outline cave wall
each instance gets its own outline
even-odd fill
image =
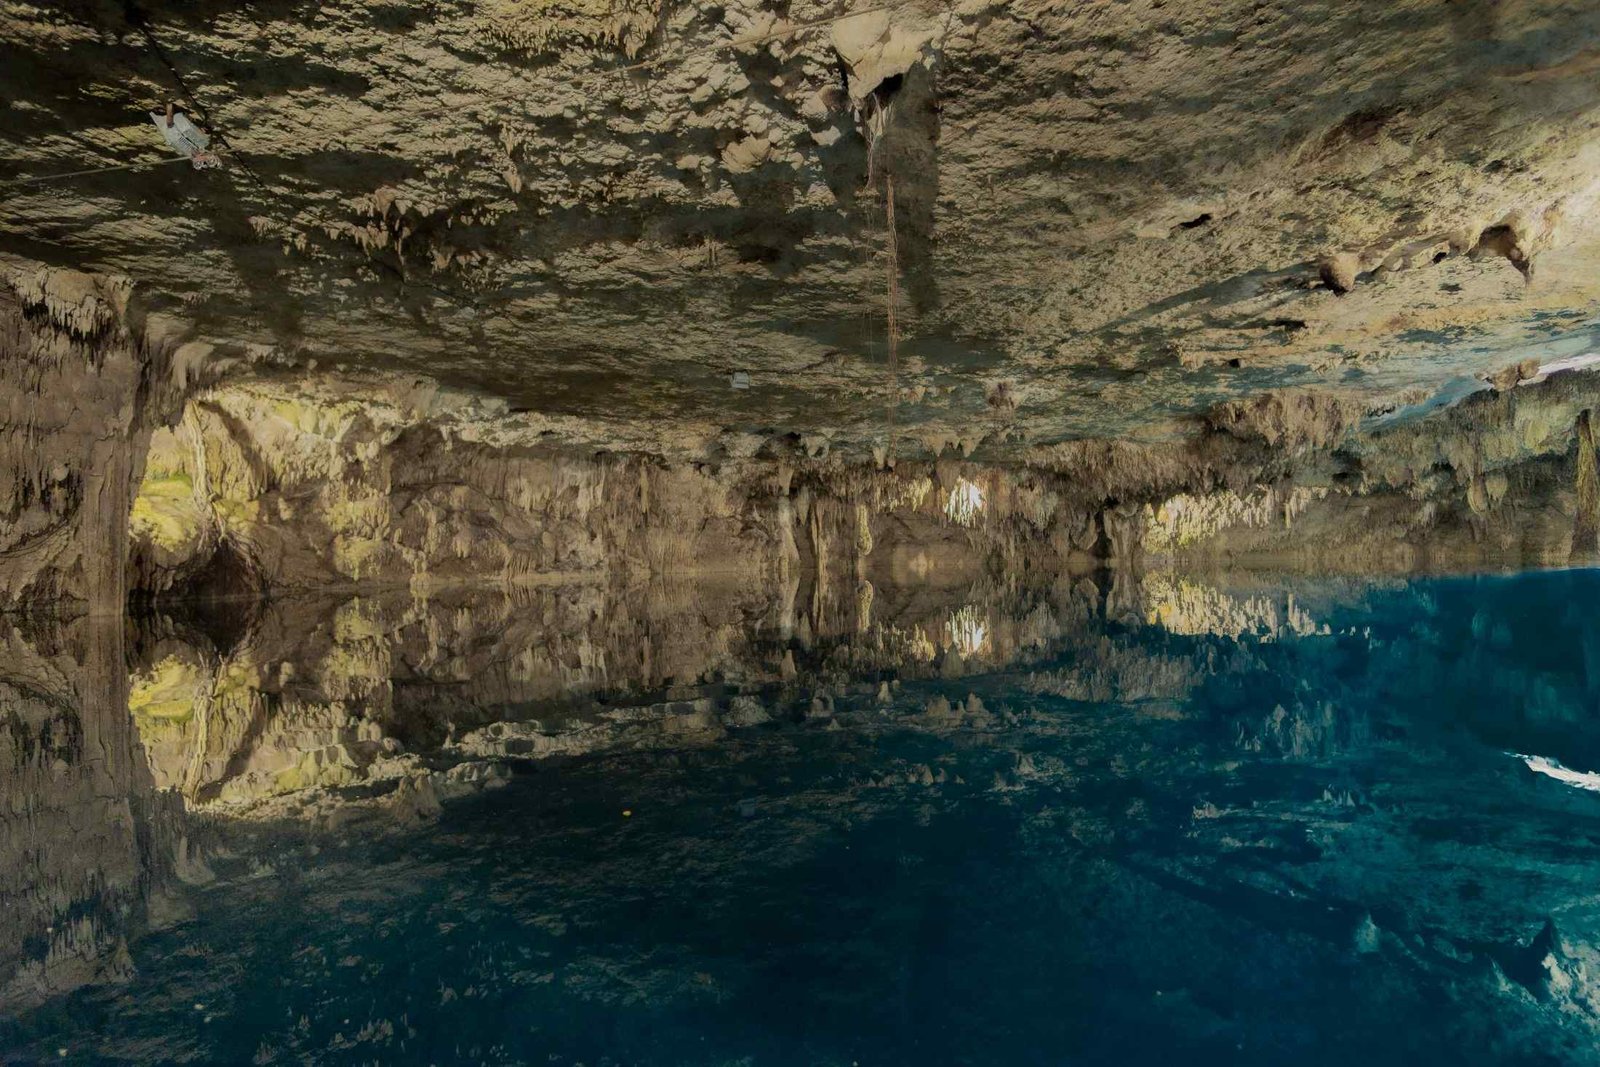
[[[230,545],[256,585],[280,590],[350,584],[434,584],[465,581],[517,581],[543,575],[609,570],[660,573],[685,568],[740,569],[754,565],[763,545],[762,530],[745,537],[747,486],[650,456],[582,452],[570,447],[501,447],[465,439],[392,405],[248,386],[209,393],[192,401],[176,428],[156,434],[147,473],[133,511],[136,587],[160,591],[192,575],[220,544]]]
[[[180,402],[189,375],[208,354],[204,346],[185,345],[178,321],[142,310],[131,284],[122,279],[28,266],[0,268],[0,341],[0,608],[46,608],[64,601],[98,612],[120,612],[127,586],[128,516],[149,436],[162,414]]]
[[[139,593],[275,591],[394,586],[425,590],[461,585],[588,580],[639,582],[653,576],[732,575],[782,588],[850,592],[850,582],[953,583],[1036,565],[1073,569],[1169,562],[1267,562],[1352,570],[1504,563],[1560,563],[1572,558],[1584,413],[1600,404],[1600,389],[1584,374],[1565,374],[1534,383],[1485,390],[1443,410],[1384,423],[1328,394],[1273,394],[1216,409],[1173,440],[1154,445],[1090,439],[1036,449],[1024,465],[978,464],[950,454],[878,465],[826,454],[805,440],[774,435],[692,449],[605,448],[603,429],[591,428],[592,443],[519,424],[501,410],[447,409],[380,384],[326,376],[260,377],[196,391],[172,426],[155,429],[131,517],[131,588]]]
[[[931,579],[1039,548],[1088,560],[1097,538],[1095,515],[1057,474],[1023,468],[1008,471],[961,461],[904,462],[889,471],[842,458],[810,455],[805,444],[778,437],[745,443],[745,451],[657,452],[584,446],[539,430],[514,429],[500,414],[453,420],[377,386],[309,378],[248,380],[196,393],[173,427],[156,430],[131,516],[133,589],[156,595],[199,581],[222,547],[234,556],[242,585],[279,591],[361,585],[441,586],[466,582],[518,583],[588,576],[637,581],[652,575],[733,574],[778,581],[809,574]],[[953,496],[979,501],[973,515],[950,509]]]
[[[1319,446],[1290,447],[1280,471],[1247,488],[1220,486],[1204,492],[1184,492],[1144,504],[1139,540],[1146,554],[1159,561],[1184,564],[1283,563],[1351,571],[1457,568],[1481,565],[1556,565],[1593,558],[1594,495],[1594,441],[1586,426],[1600,402],[1600,381],[1578,372],[1516,386],[1514,376],[1500,387],[1483,389],[1447,409],[1373,428],[1331,435]]]
[[[158,796],[128,707],[129,689],[124,619],[129,512],[151,428],[179,403],[190,376],[208,354],[203,346],[186,345],[179,321],[147,310],[126,280],[0,260],[0,912],[0,1004],[19,1009],[88,982],[123,980],[132,974],[126,939],[147,919],[145,907],[154,886],[175,872],[182,849],[168,802]]]
[[[1284,391],[1221,404],[1162,443],[1088,439],[1032,447],[1017,464],[974,463],[946,450],[870,464],[801,435],[741,432],[694,440],[675,429],[520,416],[481,394],[455,393],[427,380],[255,366],[217,380],[213,346],[189,340],[179,319],[150,311],[125,280],[8,263],[0,298],[0,399],[0,608],[120,611],[128,594],[279,592],[332,587],[399,586],[422,590],[457,585],[725,574],[798,592],[844,589],[837,612],[865,593],[851,583],[959,581],[1023,566],[1137,566],[1143,561],[1269,561],[1346,569],[1563,562],[1573,557],[1575,518],[1594,511],[1593,491],[1582,493],[1582,419],[1600,403],[1600,392],[1582,372],[1522,383],[1516,374],[1450,407],[1387,421],[1333,393]]]

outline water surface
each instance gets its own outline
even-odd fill
[[[1600,1060],[1600,791],[1600,731],[1600,572],[1564,571],[1507,576],[1372,581],[1157,575],[1064,579],[1042,589],[864,590],[802,596],[715,589],[460,595],[445,602],[331,601],[276,605],[226,627],[214,615],[137,621],[123,631],[127,678],[107,677],[98,638],[66,624],[39,634],[12,627],[1,692],[14,764],[7,786],[0,1042],[13,1062],[739,1064],[1574,1063]]]

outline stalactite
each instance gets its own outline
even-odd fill
[[[1577,453],[1575,486],[1576,502],[1572,538],[1572,553],[1577,554],[1595,552],[1600,543],[1600,471],[1597,467],[1592,411],[1584,410],[1579,414],[1575,428]]]
[[[886,242],[887,250],[886,337],[886,374],[887,380],[885,450],[885,457],[880,466],[892,466],[895,456],[896,410],[898,400],[898,347],[899,343],[898,302],[899,269],[898,240],[895,218],[894,176],[886,167],[885,182]]]

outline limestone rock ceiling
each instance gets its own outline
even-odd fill
[[[890,418],[909,448],[976,433],[991,454],[1072,437],[1166,433],[1175,419],[1257,390],[1333,384],[1376,406],[1509,361],[1591,346],[1600,269],[1600,6],[1576,0],[1406,0],[1385,4],[1022,0],[889,0],[852,6],[513,0],[404,4],[139,0],[50,4],[0,0],[0,252],[133,277],[221,344],[271,346],[294,361],[433,377],[545,413],[698,420],[745,431],[825,433],[843,447],[876,441]],[[224,166],[208,172],[175,163],[146,115],[172,100],[216,139]],[[901,347],[891,368],[885,318],[893,250]],[[125,163],[154,165],[29,184],[14,179]],[[885,192],[894,185],[894,241],[886,228]],[[749,372],[749,390],[729,388],[733,370]]]

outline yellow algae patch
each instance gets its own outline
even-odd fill
[[[385,541],[367,537],[341,536],[335,536],[333,543],[333,563],[339,573],[355,581],[380,573],[382,562],[390,546]]]
[[[153,666],[150,670],[134,675],[130,689],[129,710],[135,719],[156,722],[183,722],[192,717],[196,703],[206,682],[199,667],[170,655]]]
[[[169,550],[178,550],[191,543],[199,536],[203,527],[202,515],[194,499],[193,484],[188,475],[180,473],[152,478],[147,475],[132,506],[130,520],[132,534]]]
[[[172,430],[160,429],[153,434],[147,455],[145,472],[132,506],[130,516],[130,531],[136,540],[143,540],[168,551],[179,551],[191,546],[200,539],[206,524],[202,504],[196,499],[194,481],[182,442]]]
[[[279,771],[273,776],[271,790],[277,793],[289,793],[315,787],[334,787],[352,784],[360,780],[361,775],[345,746],[336,744],[305,753],[295,765]]]

